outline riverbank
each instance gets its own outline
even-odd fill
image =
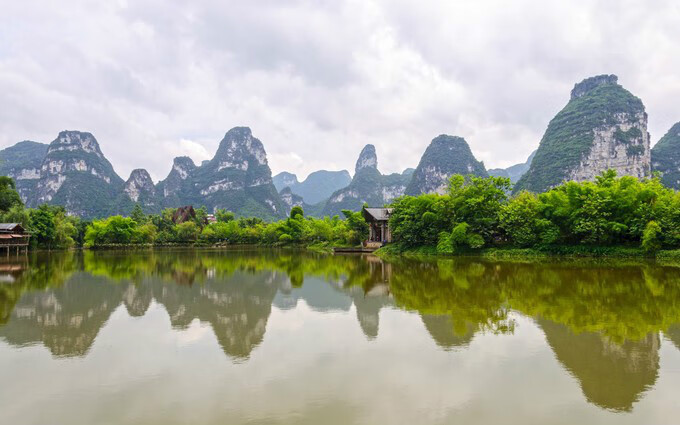
[[[559,246],[540,248],[487,248],[475,250],[464,250],[451,254],[439,254],[435,246],[405,247],[398,244],[391,244],[377,250],[373,253],[381,258],[398,257],[414,258],[431,257],[478,257],[492,260],[553,259],[601,258],[624,259],[639,259],[673,261],[680,262],[680,250],[661,250],[652,255],[640,248],[634,247],[572,246]]]
[[[194,243],[175,243],[153,244],[102,244],[90,247],[78,247],[70,249],[78,249],[98,251],[101,250],[135,250],[156,249],[179,248],[227,249],[271,248],[278,249],[307,250],[314,252],[333,254],[333,249],[337,247],[349,248],[351,246],[345,245],[335,245],[327,242],[323,242],[306,245],[300,244],[252,244],[208,243],[196,242]]]
[[[490,248],[462,250],[452,254],[444,254],[438,253],[436,247],[430,246],[414,247],[405,247],[397,243],[392,243],[377,250],[372,253],[382,259],[409,258],[417,259],[430,258],[476,257],[491,260],[506,260],[529,261],[543,259],[549,260],[572,259],[624,259],[653,260],[680,263],[680,250],[661,250],[652,255],[638,247],[561,246],[541,248]],[[334,254],[334,248],[350,248],[350,245],[340,245],[323,242],[308,245],[300,244],[238,244],[220,243],[212,244],[198,242],[194,243],[136,244],[104,244],[93,247],[79,247],[70,249],[78,249],[98,251],[103,250],[118,250],[122,251],[136,250],[184,248],[217,249],[262,249],[267,248],[291,250],[303,250],[326,254]],[[52,249],[58,251],[63,249]]]

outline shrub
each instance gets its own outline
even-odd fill
[[[191,221],[186,221],[188,222],[181,223],[176,226],[177,231],[176,231],[178,239],[183,242],[192,242],[196,240],[199,236],[200,230],[198,226],[195,222]]]
[[[646,226],[643,234],[642,241],[641,245],[644,251],[651,254],[657,252],[661,247],[661,228],[656,221],[650,221]]]

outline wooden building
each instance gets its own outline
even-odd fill
[[[368,240],[364,242],[364,247],[369,248],[378,248],[384,244],[392,242],[392,235],[389,226],[389,218],[393,210],[392,208],[376,208],[366,207],[362,209],[362,214],[369,226],[369,235]]]
[[[23,250],[27,253],[30,237],[30,236],[19,223],[0,223],[0,253],[6,250],[6,254],[8,257],[12,251],[18,254]]]

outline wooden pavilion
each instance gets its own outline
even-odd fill
[[[9,258],[10,252],[15,251],[17,255],[23,250],[27,253],[30,237],[30,233],[29,235],[20,223],[0,223],[0,252],[6,249],[6,254]]]
[[[362,210],[362,214],[369,226],[369,237],[364,243],[364,247],[376,249],[387,243],[392,242],[392,235],[389,226],[389,218],[393,210],[392,208],[380,208],[364,207]]]

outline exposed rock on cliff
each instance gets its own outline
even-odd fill
[[[196,168],[195,164],[191,158],[185,156],[174,158],[171,170],[167,177],[157,185],[155,192],[162,198],[162,206],[168,208],[176,208],[183,205],[183,198],[185,193],[191,191],[191,186],[186,184],[187,179],[192,176]]]
[[[283,207],[284,207],[286,215],[289,215],[293,207],[298,206],[302,207],[306,212],[304,201],[302,197],[293,193],[290,187],[286,187],[279,192],[279,194]]]
[[[155,188],[152,180],[148,172],[144,169],[136,169],[131,172],[130,178],[126,182],[124,188],[125,193],[135,202],[144,202],[145,198],[153,199],[155,196]]]
[[[48,144],[39,143],[31,141],[23,141],[0,151],[0,176],[9,176],[15,180],[17,190],[24,202],[26,202],[33,192],[40,177],[40,169],[48,148]]]
[[[576,85],[572,91],[569,103],[550,122],[528,171],[519,181],[515,187],[515,191],[524,189],[537,192],[544,191],[569,180],[583,181],[592,179],[608,169],[614,169],[621,175],[630,175],[640,178],[649,176],[651,171],[649,135],[647,131],[647,116],[643,103],[617,83],[617,78],[614,74],[589,78]]]
[[[348,186],[333,193],[324,207],[321,215],[339,215],[343,209],[347,209],[356,211],[362,208],[364,203],[373,206],[382,206],[397,197],[403,195],[407,184],[411,177],[411,173],[400,174],[396,173],[384,177],[377,169],[377,158],[375,147],[369,144],[363,148],[356,163],[354,177]]]
[[[680,190],[680,122],[674,125],[658,142],[651,151],[652,171],[659,171],[662,175],[662,181],[665,186]]]
[[[109,214],[115,209],[113,203],[116,196],[122,190],[123,182],[101,151],[98,143],[92,134],[78,131],[64,131],[50,144],[41,166],[39,179],[36,184],[33,195],[29,197],[28,205],[35,206],[43,203],[47,203],[64,206],[69,213],[83,217],[99,217]]]
[[[206,206],[209,211],[223,208],[244,216],[253,216],[269,219],[282,217],[286,214],[272,180],[263,144],[253,136],[250,129],[246,127],[237,127],[228,131],[222,141],[213,159],[203,163],[200,167],[196,167],[191,159],[187,157],[175,158],[172,169],[167,178],[156,186],[156,193],[163,198],[162,204],[166,207],[176,207],[180,205]]]
[[[120,209],[123,214],[129,213],[134,206],[133,204],[138,203],[146,213],[155,213],[160,211],[159,199],[156,195],[156,190],[150,175],[145,169],[136,169],[131,172],[129,179],[125,183],[123,191],[126,199],[122,199],[118,203]]]
[[[459,137],[446,135],[440,135],[433,140],[424,153],[406,190],[406,194],[415,196],[424,193],[444,193],[448,185],[448,181],[451,176],[457,174],[471,174],[484,177],[488,176],[483,164],[476,160],[465,140]]]

